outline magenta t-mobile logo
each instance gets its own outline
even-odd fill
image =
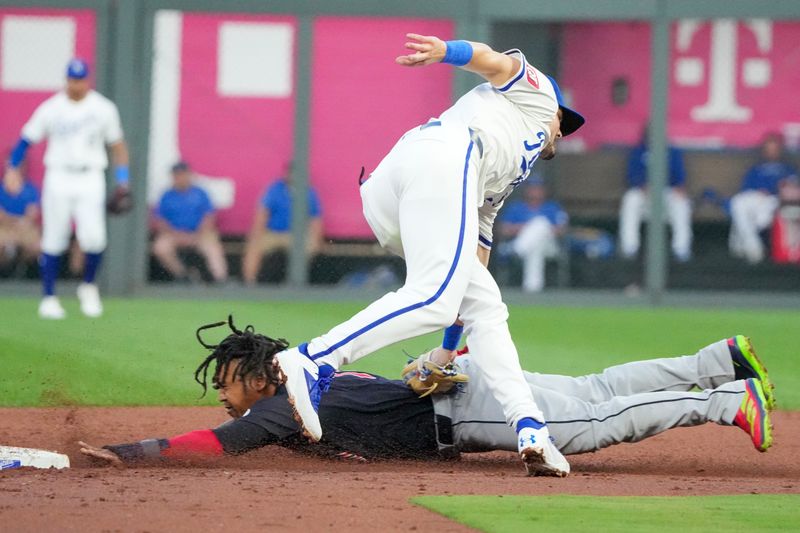
[[[764,19],[751,19],[740,23],[733,19],[718,19],[709,23],[693,19],[680,21],[677,28],[676,49],[678,56],[675,62],[675,80],[679,86],[700,86],[707,81],[708,97],[705,103],[691,109],[691,118],[698,122],[746,122],[751,121],[753,110],[740,104],[737,98],[738,79],[741,75],[741,86],[755,89],[767,87],[771,80],[771,62],[766,56],[771,50],[773,43],[773,30],[771,21]],[[710,24],[711,29],[709,58],[686,55],[696,34],[704,24]],[[754,56],[740,58],[739,36],[746,31],[751,32],[755,38],[757,49]]]

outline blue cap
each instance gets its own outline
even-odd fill
[[[85,79],[89,74],[89,67],[87,62],[81,59],[76,58],[71,60],[68,64],[67,71],[67,77],[74,79]]]
[[[172,173],[175,173],[190,170],[190,166],[187,162],[183,160],[179,160],[179,161],[172,165],[171,170]]]
[[[585,123],[585,118],[581,115],[564,104],[563,96],[557,83],[554,78],[548,75],[548,77],[554,89],[559,107],[562,111],[562,117],[560,129],[562,136],[567,136],[576,131]]]

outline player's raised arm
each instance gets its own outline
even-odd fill
[[[440,62],[454,65],[479,75],[494,85],[500,86],[514,76],[520,68],[520,62],[515,58],[505,54],[497,52],[487,45],[482,43],[458,40],[454,41],[444,41],[434,36],[426,36],[410,33],[405,36],[410,40],[405,43],[405,47],[414,52],[396,58],[396,62],[400,65],[414,67],[427,65]]]

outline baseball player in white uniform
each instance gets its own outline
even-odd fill
[[[44,159],[46,170],[43,186],[42,201],[43,226],[40,265],[43,287],[43,298],[39,307],[39,316],[46,319],[63,319],[65,312],[55,293],[55,283],[59,270],[60,256],[67,250],[74,221],[78,244],[86,256],[83,279],[77,292],[82,312],[88,317],[99,317],[103,310],[95,278],[106,243],[106,229],[105,220],[106,198],[105,170],[109,164],[105,145],[110,145],[118,188],[127,190],[129,177],[127,146],[123,137],[118,110],[114,103],[91,88],[89,82],[89,68],[85,60],[73,59],[67,66],[67,87],[46,100],[38,106],[22,130],[20,138],[12,153],[6,173],[16,173],[30,145],[47,139],[48,143]]]
[[[557,83],[528,63],[520,50],[498,53],[485,44],[463,41],[443,41],[435,37],[409,34],[406,48],[414,52],[397,58],[396,63],[410,68],[444,62],[481,75],[486,81],[463,96],[442,115],[408,131],[361,186],[364,215],[381,245],[406,258],[407,275],[404,287],[381,298],[350,319],[321,336],[277,355],[278,365],[285,376],[288,396],[305,431],[314,441],[322,437],[317,408],[334,370],[392,343],[447,327],[443,345],[420,358],[441,365],[453,357],[463,328],[476,355],[474,360],[487,377],[493,394],[503,408],[505,420],[517,430],[520,454],[530,474],[568,475],[570,465],[552,443],[543,416],[524,378],[506,321],[508,314],[498,287],[487,268],[495,216],[509,193],[526,179],[537,158],[554,158],[556,140],[577,130],[585,122],[581,116],[563,105]]]

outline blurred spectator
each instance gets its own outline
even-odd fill
[[[0,186],[0,264],[5,264],[19,257],[21,264],[31,261],[37,258],[40,252],[41,233],[37,221],[39,214],[39,193],[36,187],[24,177],[25,167],[24,162],[20,167],[20,172],[6,173],[5,177]]]
[[[641,143],[633,149],[629,157],[626,177],[628,189],[623,195],[621,203],[619,229],[620,251],[624,258],[631,259],[638,254],[640,246],[640,227],[643,219],[649,218],[647,187],[647,169],[649,154],[646,129]],[[673,255],[678,261],[685,262],[691,258],[692,231],[691,224],[691,205],[685,189],[686,175],[682,152],[677,148],[670,145],[668,154],[669,174],[669,189],[665,195],[665,206],[672,231],[671,247]]]
[[[164,193],[159,203],[156,213],[156,234],[152,247],[154,255],[167,270],[178,280],[188,280],[186,267],[178,256],[178,249],[194,249],[204,257],[215,282],[224,282],[227,278],[227,266],[219,236],[216,229],[214,210],[206,192],[192,183],[193,174],[187,163],[181,161],[172,166],[173,187]]]
[[[740,192],[731,198],[730,207],[732,223],[729,238],[729,248],[732,255],[742,258],[754,264],[763,260],[765,254],[764,245],[759,233],[771,226],[779,203],[778,193],[781,185],[788,177],[797,173],[796,169],[785,161],[783,137],[779,134],[773,133],[766,137],[761,147],[761,161],[750,168],[744,177]]]
[[[267,190],[261,200],[248,235],[243,262],[243,279],[245,283],[251,285],[256,283],[264,256],[278,250],[287,250],[292,244],[291,224],[292,218],[291,184],[292,164],[288,163],[284,176],[275,181]],[[320,201],[314,188],[309,188],[308,197],[308,226],[305,243],[309,258],[319,253],[323,239]]]
[[[800,264],[800,178],[793,174],[781,182],[778,196],[780,205],[776,214],[772,230],[772,257],[775,262],[781,264],[789,263]]]
[[[504,238],[513,238],[509,245],[512,252],[523,260],[523,276],[522,287],[525,292],[540,292],[544,286],[544,277],[545,259],[557,256],[559,250],[558,239],[566,230],[568,222],[568,215],[556,201],[548,200],[544,183],[540,178],[532,176],[527,181],[522,190],[523,199],[508,205],[500,212],[501,234]]]

